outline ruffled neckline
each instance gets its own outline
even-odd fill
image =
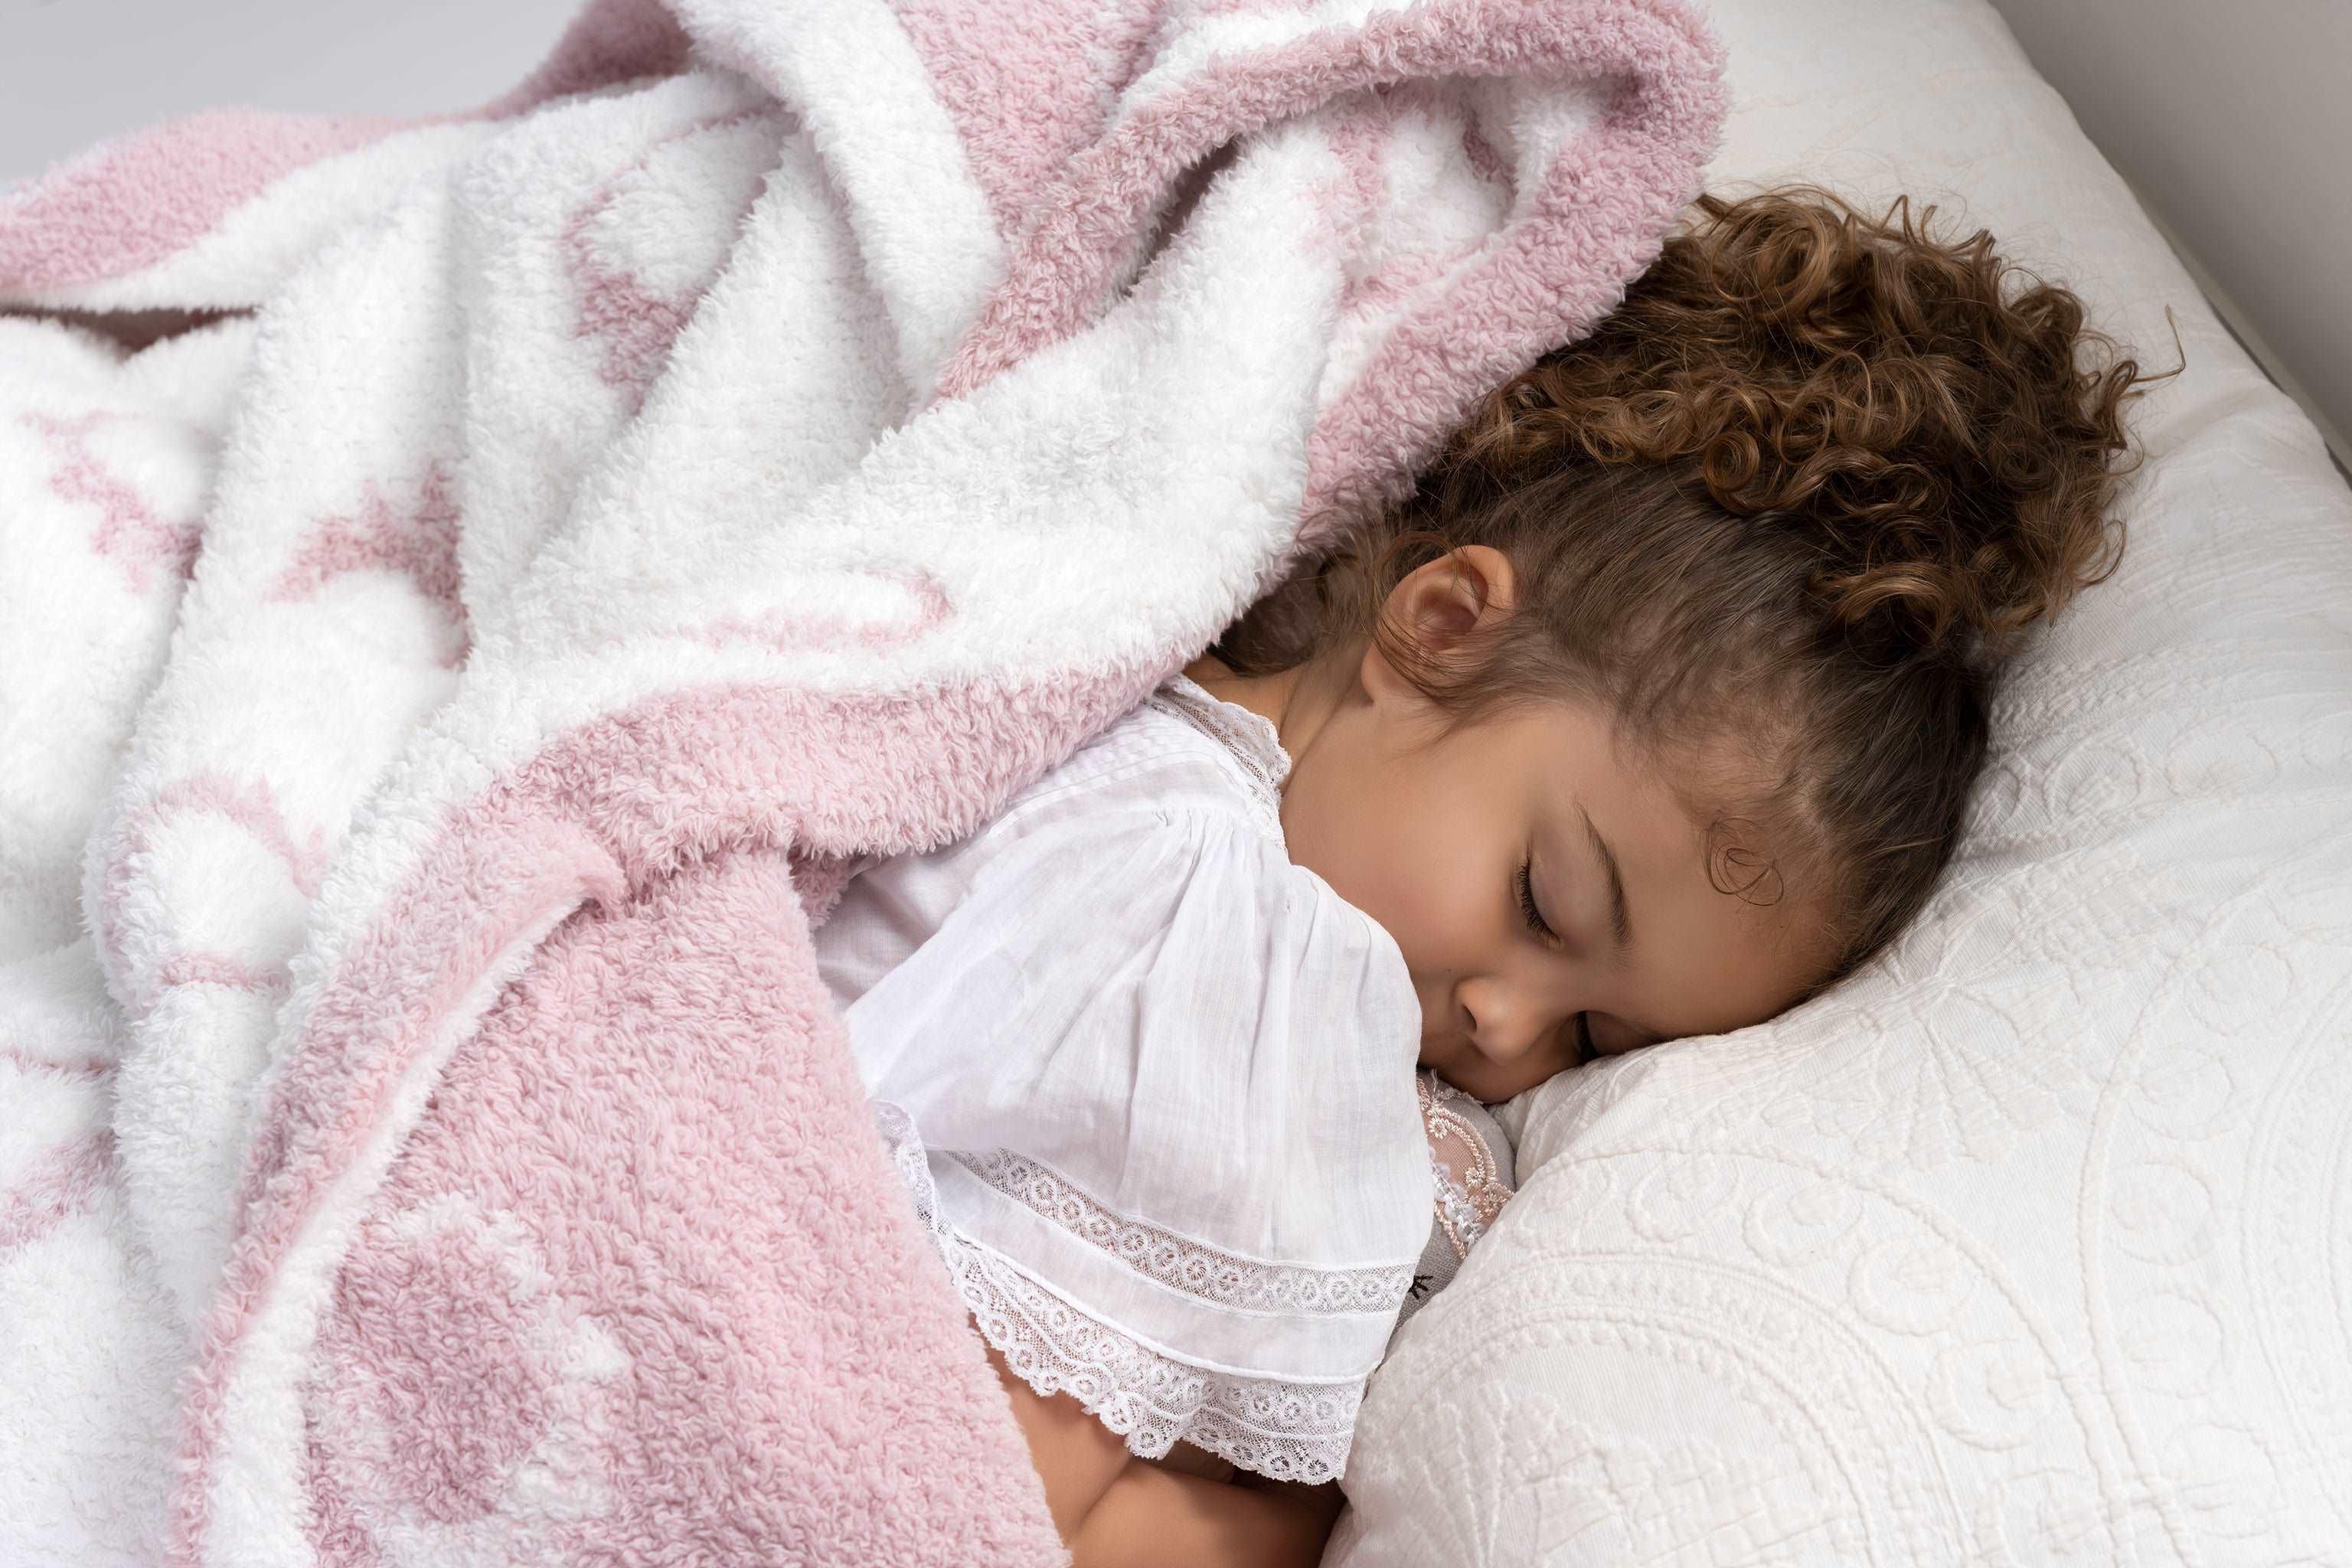
[[[1246,707],[1218,697],[1179,670],[1153,692],[1149,701],[1181,719],[1223,746],[1235,758],[1251,784],[1258,812],[1278,839],[1282,837],[1279,816],[1281,792],[1293,765],[1272,721]]]

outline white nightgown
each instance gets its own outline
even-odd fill
[[[1043,1394],[1068,1392],[1146,1458],[1181,1440],[1266,1476],[1319,1483],[1342,1471],[1366,1378],[1381,1360],[1432,1230],[1432,1155],[1415,1084],[1421,1018],[1410,975],[1391,936],[1286,853],[1277,807],[1289,763],[1270,721],[1178,674],[953,846],[863,864],[814,937],[821,973],[843,1009],[862,1079],[963,1300],[1011,1368]]]

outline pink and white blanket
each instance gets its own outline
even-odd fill
[[[1724,112],[1717,46],[1675,0],[594,0],[531,80],[484,109],[422,122],[209,113],[106,144],[0,204],[0,1562],[41,1563],[1056,1562],[1061,1556],[1008,1408],[886,1162],[809,947],[851,857],[951,842],[1178,668],[1350,511],[1394,496],[1472,397],[1605,313],[1693,191]],[[131,353],[123,321],[192,311],[196,324]]]

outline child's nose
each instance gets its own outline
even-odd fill
[[[1496,987],[1474,993],[1465,991],[1458,999],[1469,1020],[1469,1032],[1480,1053],[1497,1062],[1516,1060],[1538,1047],[1552,1026],[1551,1016],[1538,999]]]

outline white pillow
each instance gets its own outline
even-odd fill
[[[1717,6],[1737,108],[1711,187],[1807,178],[1876,201],[1906,191],[1995,234],[2004,254],[2075,289],[2152,371],[2175,363],[2171,309],[2189,369],[2131,406],[2149,459],[2124,500],[2130,536],[2121,572],[2084,596],[2011,681],[1965,849],[1923,921],[1885,962],[1804,1009],[1737,1036],[1679,1043],[1558,1080],[1510,1108],[1522,1188],[1450,1288],[1404,1328],[1366,1404],[1329,1563],[1350,1568],[1433,1564],[2352,1562],[2352,500],[2308,421],[2251,365],[2116,175],[1983,0],[1727,0]]]

